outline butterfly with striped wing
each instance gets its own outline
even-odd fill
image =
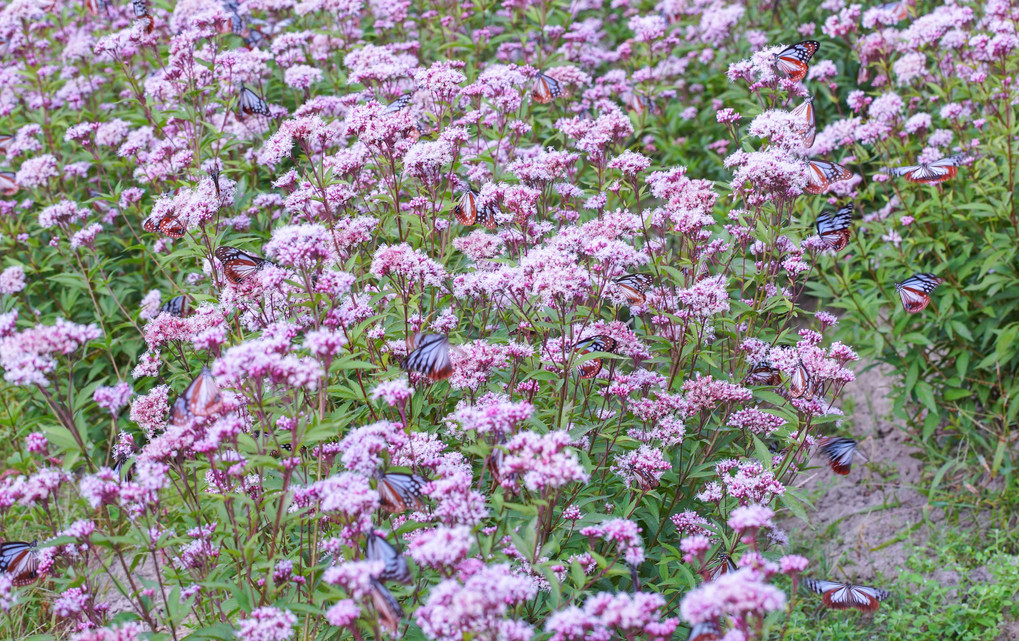
[[[402,609],[390,591],[380,582],[373,578],[371,581],[371,589],[370,594],[373,605],[379,618],[379,623],[392,634],[396,633],[398,629],[400,621],[404,615]]]
[[[791,81],[798,82],[807,76],[808,64],[813,55],[818,51],[821,43],[811,40],[805,40],[787,48],[775,55],[775,64],[779,71],[783,72]]]
[[[811,398],[813,394],[812,383],[810,375],[801,360],[790,378],[788,396],[793,399],[804,398]]]
[[[182,425],[194,417],[210,417],[219,413],[222,408],[223,403],[217,382],[209,369],[206,365],[199,374],[175,401],[170,410],[170,420],[173,425]]]
[[[12,581],[13,585],[19,587],[28,585],[34,582],[38,577],[39,558],[36,548],[38,541],[34,540],[30,542],[6,542],[0,543],[0,573],[7,573]]]
[[[723,638],[717,624],[709,621],[696,623],[691,630],[690,634],[687,641],[719,641]]]
[[[780,371],[772,365],[770,361],[766,360],[761,360],[754,364],[746,378],[744,380],[745,384],[769,386],[775,387],[781,385],[782,380]]]
[[[453,214],[459,223],[466,226],[481,224],[492,230],[496,227],[495,207],[491,204],[478,208],[477,203],[478,193],[468,184],[453,210]]]
[[[382,113],[389,114],[398,112],[410,106],[412,99],[412,94],[408,93],[402,95],[384,107]]]
[[[222,264],[224,275],[231,284],[241,285],[268,264],[272,264],[268,260],[253,255],[231,246],[220,246],[215,251],[215,256]]]
[[[653,276],[638,273],[636,274],[629,274],[613,279],[613,281],[620,289],[631,305],[642,305],[646,300],[646,293],[654,282]]]
[[[853,172],[841,165],[833,162],[821,160],[811,160],[806,163],[807,184],[804,188],[805,192],[811,194],[822,194],[834,183],[843,181],[852,178]]]
[[[403,369],[423,375],[431,382],[436,382],[447,378],[454,372],[450,357],[448,337],[440,334],[426,334],[418,333],[411,342],[411,352],[404,358],[402,365]]]
[[[377,577],[383,581],[396,581],[400,583],[409,584],[413,581],[405,559],[402,554],[386,540],[384,536],[377,532],[370,532],[367,536],[365,548],[365,559],[369,561],[381,561],[384,565],[383,570]]]
[[[581,356],[599,352],[612,353],[616,348],[618,343],[615,339],[601,334],[581,340],[574,345],[573,351]],[[594,378],[602,370],[602,362],[601,358],[595,358],[585,361],[576,366],[578,373],[582,379]]]
[[[142,229],[150,233],[160,233],[171,238],[176,239],[182,238],[186,233],[187,230],[184,224],[173,214],[167,214],[157,221],[152,218],[145,219],[142,224]]]
[[[864,612],[873,612],[879,609],[879,602],[889,597],[890,593],[882,589],[859,585],[807,578],[803,580],[803,584],[807,589],[822,595],[822,602],[826,607],[837,610],[854,609]]]
[[[403,513],[409,509],[419,510],[423,509],[422,491],[428,480],[416,474],[394,473],[376,473],[377,489],[380,496],[380,504],[382,509],[395,514]]]
[[[813,105],[813,96],[808,96],[803,103],[794,109],[790,114],[797,120],[796,131],[800,132],[803,136],[803,146],[808,149],[813,146],[816,134],[816,126],[815,113]]]
[[[707,564],[701,573],[706,581],[713,581],[724,574],[729,573],[736,572],[738,568],[730,555],[724,551],[719,551],[716,555],[713,562]]]
[[[930,295],[944,280],[931,273],[918,273],[901,282],[895,282],[895,287],[900,297],[903,308],[909,313],[917,313],[925,309],[931,301]]]
[[[5,156],[8,154],[10,147],[14,140],[13,136],[9,134],[0,134],[0,150]]]
[[[855,456],[863,456],[857,452],[857,442],[853,439],[841,437],[824,437],[817,442],[820,446],[820,450],[827,458],[829,465],[833,472],[840,475],[849,475],[854,457]]]
[[[255,115],[270,116],[271,114],[269,107],[265,100],[254,91],[242,83],[239,94],[238,103],[238,110],[245,115]]]
[[[13,172],[0,172],[0,194],[7,197],[16,195],[20,188],[16,180],[16,174]]]
[[[532,88],[532,99],[539,104],[547,104],[562,96],[563,92],[560,83],[553,78],[540,72],[535,76]]]
[[[827,249],[837,252],[845,248],[851,237],[850,229],[854,208],[852,202],[833,213],[824,210],[818,217],[816,224],[817,233]]]
[[[966,155],[957,154],[952,156],[928,163],[922,163],[915,165],[892,168],[891,173],[896,176],[903,177],[912,182],[923,184],[937,184],[949,180],[957,175],[959,165],[966,161]]]
[[[158,313],[166,313],[175,317],[185,318],[189,316],[193,310],[191,308],[190,301],[186,295],[180,295],[170,299],[159,308]]]

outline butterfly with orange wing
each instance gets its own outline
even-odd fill
[[[813,391],[811,378],[802,361],[800,361],[790,378],[789,385],[789,397],[795,399],[812,396]]]
[[[185,226],[174,214],[170,213],[165,215],[157,220],[150,217],[145,219],[142,224],[142,229],[150,233],[160,233],[171,238],[176,239],[182,238],[186,233],[187,230]]]
[[[637,273],[625,275],[614,279],[613,281],[620,289],[631,305],[640,305],[644,303],[646,299],[645,295],[655,280],[649,275]]]
[[[429,381],[434,382],[448,378],[454,372],[450,357],[448,339],[445,335],[437,334],[424,334],[418,333],[411,342],[412,351],[403,359],[402,366],[407,371],[424,375]]]
[[[788,47],[775,55],[775,64],[779,71],[783,72],[790,80],[797,82],[806,77],[808,70],[808,64],[810,60],[820,47],[820,42],[807,40]]]
[[[745,384],[770,386],[774,387],[780,385],[782,381],[781,374],[768,360],[761,360],[754,364],[749,373],[744,380]]]
[[[0,172],[0,194],[8,197],[16,195],[20,188],[16,180],[16,174],[13,172]]]
[[[825,606],[832,609],[843,610],[852,608],[864,612],[873,612],[879,609],[879,602],[889,597],[890,593],[884,590],[867,586],[812,579],[803,579],[803,584],[807,589],[822,595],[822,601]]]
[[[409,509],[419,510],[423,509],[422,491],[428,480],[416,474],[394,473],[376,473],[377,489],[380,496],[380,504],[382,509],[395,514],[403,513]]]
[[[904,310],[909,313],[917,313],[925,309],[931,301],[930,295],[944,280],[931,273],[917,273],[904,281],[895,283],[895,287],[900,297]]]
[[[560,83],[553,78],[540,72],[535,76],[532,88],[532,99],[539,104],[547,104],[562,96],[563,92]]]
[[[804,188],[805,192],[811,194],[821,194],[828,190],[831,184],[852,178],[853,172],[839,164],[822,160],[811,160],[806,163],[807,184]]]
[[[836,211],[834,214],[824,211],[818,217],[816,225],[818,235],[824,244],[826,249],[830,249],[836,252],[840,251],[846,247],[851,237],[850,227],[852,222],[853,204],[851,203]]]
[[[719,551],[715,557],[714,562],[707,564],[701,573],[706,581],[713,581],[724,574],[729,573],[736,572],[738,568],[729,554],[724,551]]]
[[[392,634],[396,633],[398,629],[400,621],[404,614],[399,604],[389,590],[380,582],[372,577],[370,594],[373,605],[379,618],[379,623]]]
[[[460,224],[467,226],[481,223],[491,230],[496,227],[495,207],[491,204],[478,208],[477,201],[479,194],[468,183],[458,202],[454,207],[453,212],[455,217]]]
[[[253,255],[231,246],[220,246],[215,251],[215,256],[222,264],[224,275],[230,283],[237,285],[242,284],[267,265],[271,264],[268,260]]]
[[[270,116],[271,114],[269,107],[265,100],[254,91],[242,83],[241,86],[238,101],[238,110],[246,115],[255,115]]]
[[[815,113],[813,105],[813,96],[808,96],[802,104],[797,107],[790,113],[797,121],[796,130],[803,134],[803,144],[805,148],[809,148],[813,146],[816,134],[816,126]]]
[[[182,425],[194,417],[212,417],[221,411],[223,403],[218,385],[209,368],[205,366],[199,374],[175,401],[170,410],[170,422],[175,425]]]
[[[619,343],[616,340],[608,336],[602,335],[598,335],[581,340],[574,345],[574,352],[582,356],[589,354],[603,352],[609,353],[614,351]],[[601,358],[594,358],[581,363],[577,366],[577,370],[581,378],[585,379],[594,378],[602,370],[602,362]]]
[[[30,542],[6,542],[0,543],[0,573],[7,573],[12,581],[13,585],[19,587],[31,584],[38,578],[39,559],[36,547],[38,542],[34,540]]]
[[[847,475],[850,473],[853,460],[855,456],[863,457],[857,450],[857,442],[853,439],[841,437],[824,437],[818,441],[822,452],[828,460],[829,465],[833,472],[840,475]]]
[[[903,177],[912,182],[923,184],[937,184],[948,180],[956,176],[958,172],[958,166],[965,162],[966,156],[959,154],[928,163],[922,163],[915,165],[892,168],[891,173],[896,176]]]

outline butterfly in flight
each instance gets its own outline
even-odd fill
[[[892,168],[891,173],[896,176],[903,177],[912,182],[923,184],[937,184],[948,180],[956,176],[958,172],[958,166],[964,162],[966,158],[964,155],[959,154],[928,163]]]
[[[109,5],[107,0],[85,0],[84,3],[86,8],[91,15],[96,16],[102,11],[105,11],[109,15]]]
[[[397,514],[402,513],[410,509],[420,510],[423,506],[422,497],[422,489],[428,481],[419,475],[400,473],[376,473],[377,483],[377,490],[380,496],[381,508],[391,513]]]
[[[795,399],[801,398],[810,395],[812,396],[811,379],[802,361],[800,361],[790,378],[789,387],[789,397]]]
[[[809,148],[813,146],[816,134],[816,128],[815,113],[813,105],[813,96],[808,96],[802,104],[797,107],[790,113],[798,122],[795,129],[803,134],[803,144],[805,148]]]
[[[372,577],[371,582],[371,589],[370,593],[373,605],[378,615],[380,624],[392,634],[396,633],[403,615],[403,611],[396,599],[383,584]]]
[[[412,101],[412,94],[408,93],[402,95],[384,107],[382,113],[389,114],[398,112],[409,107]]]
[[[631,305],[639,305],[644,303],[646,299],[645,295],[654,281],[652,276],[638,273],[625,275],[614,279],[613,281],[620,289]]]
[[[884,11],[890,12],[895,21],[899,22],[909,17],[910,13],[910,9],[915,8],[915,0],[899,0],[901,1],[878,5],[877,8]]]
[[[695,624],[692,629],[687,641],[720,641],[722,638],[721,632],[715,623],[707,621]]]
[[[458,202],[454,207],[453,212],[455,217],[460,224],[467,226],[477,224],[484,224],[487,228],[492,229],[496,228],[495,207],[490,204],[479,209],[477,203],[478,193],[468,184]]]
[[[0,172],[0,193],[4,196],[13,196],[19,192],[19,186],[16,180],[16,174],[13,172]]]
[[[807,179],[807,184],[803,191],[810,194],[820,194],[826,192],[831,184],[852,178],[853,172],[843,166],[829,161],[819,160],[811,160],[806,163]]]
[[[547,104],[563,95],[562,89],[558,81],[551,77],[543,73],[539,72],[535,78],[532,88],[532,99],[539,104]]]
[[[722,575],[728,573],[736,572],[738,568],[729,554],[723,551],[719,551],[715,557],[714,563],[709,563],[701,572],[706,581],[713,581]]]
[[[170,299],[159,308],[159,313],[166,313],[172,316],[184,318],[188,317],[192,312],[189,299],[184,295],[180,295]]]
[[[413,581],[405,559],[380,533],[372,531],[368,534],[365,549],[365,558],[369,561],[381,561],[384,565],[382,572],[378,575],[379,579],[385,581],[395,581],[409,585]]]
[[[242,83],[241,85],[238,103],[238,110],[247,115],[255,115],[270,116],[271,114],[268,105],[262,97]]]
[[[448,338],[444,335],[438,334],[424,334],[418,333],[411,342],[412,351],[403,359],[402,366],[405,370],[426,376],[430,382],[435,382],[448,378],[453,372],[453,367],[450,359]]]
[[[852,202],[833,213],[825,211],[820,214],[816,222],[817,233],[824,244],[826,249],[830,249],[836,252],[840,251],[846,247],[851,237],[850,227],[852,222],[852,216],[854,208]]]
[[[820,46],[818,41],[807,40],[788,47],[775,55],[775,63],[778,70],[786,74],[789,79],[795,82],[801,81],[806,75],[808,71],[808,64],[812,56],[816,53]]]
[[[746,384],[763,385],[774,387],[780,385],[782,381],[781,374],[768,360],[762,360],[754,364],[746,378],[744,379]]]
[[[857,452],[857,442],[853,439],[841,437],[823,437],[819,442],[821,452],[827,457],[829,465],[834,473],[841,475],[849,475],[854,457],[858,454],[862,459],[862,455]]]
[[[872,587],[807,578],[803,582],[804,586],[816,593],[823,595],[822,600],[823,604],[831,609],[842,610],[853,608],[863,612],[875,612],[879,607],[879,602],[891,596],[887,591]]]
[[[904,310],[909,313],[917,313],[925,309],[930,303],[930,295],[944,280],[931,273],[918,273],[901,282],[896,282],[895,287],[900,297]]]
[[[574,345],[574,352],[579,353],[581,356],[593,353],[604,352],[613,352],[619,343],[616,340],[608,336],[602,335],[598,335],[581,340]],[[577,370],[581,378],[586,379],[595,377],[602,370],[602,361],[599,357],[585,361],[577,366]]]
[[[150,217],[143,221],[142,226],[143,230],[152,233],[158,232],[173,239],[177,239],[181,238],[185,235],[187,230],[185,226],[174,214],[171,213],[164,216],[157,221]]]
[[[5,573],[9,575],[14,586],[25,586],[34,582],[38,577],[39,560],[36,548],[38,541],[27,542],[6,542],[0,543],[0,573]]]
[[[175,401],[170,410],[170,420],[173,425],[183,425],[190,419],[196,417],[208,417],[216,415],[222,408],[223,403],[217,382],[208,367],[204,366],[201,372]]]
[[[237,248],[229,246],[220,246],[215,251],[215,255],[221,262],[225,276],[230,283],[238,285],[243,283],[270,262],[265,259],[249,254]]]

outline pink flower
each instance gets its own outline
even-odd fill
[[[809,562],[807,559],[799,555],[787,555],[780,558],[779,563],[781,573],[789,575],[801,573],[808,566]]]
[[[391,407],[398,408],[402,408],[413,395],[414,391],[408,382],[406,378],[400,378],[395,380],[381,383],[374,388],[371,395],[373,400],[377,400],[381,397]]]
[[[24,269],[20,265],[16,265],[7,268],[0,272],[0,294],[5,294],[12,295],[24,290],[26,283]]]
[[[474,541],[470,527],[461,525],[454,527],[439,526],[430,530],[421,531],[412,539],[407,548],[408,555],[420,566],[437,569],[452,568],[458,564],[466,558]]]
[[[682,539],[680,543],[680,549],[684,554],[684,561],[689,564],[698,561],[702,561],[705,556],[712,546],[710,539],[703,535],[694,535]]]
[[[529,490],[536,492],[549,488],[558,488],[573,482],[585,483],[591,478],[580,462],[576,452],[568,448],[571,442],[571,438],[566,431],[553,432],[542,435],[531,431],[516,434],[505,445],[505,452],[499,473],[503,480],[504,485],[510,484],[514,475],[522,475],[523,483]]]
[[[339,601],[327,610],[325,615],[326,619],[331,625],[339,627],[348,627],[355,624],[361,613],[361,605],[350,599],[345,599]]]
[[[623,554],[625,561],[631,565],[639,565],[645,558],[642,540],[640,536],[641,529],[635,522],[624,519],[610,519],[596,526],[587,527],[580,530],[581,535],[595,538],[599,538],[609,543],[617,544],[619,552]]]
[[[625,176],[633,176],[644,171],[649,167],[651,163],[650,159],[638,153],[630,151],[625,151],[611,160],[607,165],[608,168],[620,170]]]
[[[100,337],[101,331],[94,325],[77,325],[59,317],[52,326],[40,325],[0,338],[0,365],[5,371],[4,378],[13,385],[49,385],[46,375],[52,372],[56,367],[58,356],[70,356],[86,343]]]
[[[42,187],[51,179],[59,176],[57,161],[52,154],[44,154],[24,160],[16,175],[15,182],[20,186],[27,188]]]
[[[371,264],[370,272],[378,278],[389,276],[395,280],[411,285],[440,287],[447,275],[443,267],[421,252],[410,247],[407,243],[396,246],[382,245],[376,251]]]
[[[488,638],[509,641],[525,641],[533,636],[533,631],[526,624],[506,618],[512,608],[533,599],[538,589],[532,579],[514,573],[508,564],[497,564],[484,567],[465,579],[463,584],[448,578],[432,588],[424,604],[415,614],[415,620],[428,638],[437,641],[459,641],[465,638]]]
[[[294,65],[286,70],[284,74],[284,83],[288,86],[297,89],[306,89],[318,82],[322,79],[323,73],[321,69],[307,65]]]
[[[749,530],[755,530],[768,527],[771,527],[774,515],[774,511],[765,506],[752,504],[735,508],[732,512],[728,521],[728,525],[734,530],[739,533]]]
[[[686,621],[693,624],[715,620],[724,615],[735,616],[745,619],[750,616],[763,617],[769,612],[780,610],[785,606],[786,598],[782,591],[761,581],[756,571],[748,568],[744,568],[737,571],[723,574],[710,583],[703,584],[686,595],[680,605],[680,613]]]
[[[133,393],[133,389],[131,385],[125,382],[120,382],[116,385],[111,387],[97,387],[93,394],[93,401],[100,407],[115,415],[119,412],[120,408],[127,404]]]
[[[259,608],[251,612],[248,617],[239,621],[237,633],[238,637],[247,641],[286,641],[293,636],[293,628],[298,619],[288,610],[283,610],[269,606]]]

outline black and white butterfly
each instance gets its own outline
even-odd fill
[[[136,18],[140,18],[148,16],[148,4],[147,0],[132,0],[132,7],[133,13]]]
[[[368,533],[365,549],[365,559],[369,561],[380,561],[384,563],[384,567],[378,578],[383,581],[395,581],[406,584],[411,583],[412,579],[404,556],[381,535],[377,532]]]
[[[166,313],[176,317],[185,317],[189,316],[191,311],[190,302],[187,296],[183,295],[179,295],[170,299],[159,308],[159,313]]]
[[[395,514],[401,513],[411,509],[419,510],[423,507],[422,498],[422,490],[428,481],[419,475],[400,473],[378,473],[377,477],[377,490],[380,496],[382,509]]]
[[[453,366],[450,358],[448,338],[444,335],[438,334],[424,334],[418,333],[411,343],[412,351],[403,359],[402,366],[405,370],[426,376],[430,382],[434,382],[448,378],[453,372]]]
[[[896,282],[895,287],[900,297],[904,309],[909,313],[918,313],[927,307],[930,302],[930,295],[944,280],[931,273],[918,273],[901,282]]]
[[[891,173],[896,176],[903,177],[912,182],[924,184],[936,184],[950,179],[956,176],[958,172],[958,166],[966,160],[966,155],[959,154],[928,163],[922,163],[915,165],[892,168]]]
[[[803,581],[804,586],[816,593],[823,595],[822,600],[823,604],[831,609],[843,610],[852,608],[865,612],[875,612],[879,607],[879,602],[889,597],[889,592],[873,587],[808,578]]]
[[[386,105],[382,112],[385,114],[391,114],[402,110],[410,106],[412,99],[412,94],[408,93],[402,95],[393,101]]]
[[[713,563],[708,564],[702,572],[706,581],[713,581],[724,574],[729,573],[736,572],[738,568],[729,554],[724,551],[719,551],[716,556]]]
[[[769,360],[762,360],[754,364],[749,373],[745,379],[745,384],[761,385],[765,385],[774,387],[780,385],[782,381],[781,374],[778,369],[773,366]]]
[[[655,280],[651,275],[637,273],[635,274],[628,274],[614,279],[613,282],[620,287],[624,295],[632,305],[639,305],[644,303],[646,299],[645,295]]]
[[[851,469],[854,456],[858,455],[862,457],[857,451],[857,442],[853,439],[841,437],[824,437],[819,442],[821,449],[820,451],[827,457],[829,465],[834,473],[841,475],[848,475]]]
[[[270,262],[265,259],[258,257],[232,246],[220,246],[215,251],[215,255],[221,262],[224,274],[229,282],[238,285],[243,283]]]
[[[265,100],[254,91],[242,83],[238,101],[238,110],[247,115],[257,115],[270,116],[271,114],[269,107]]]
[[[824,211],[818,216],[816,223],[817,232],[826,248],[838,252],[846,247],[851,237],[850,229],[852,222],[852,218],[854,207],[851,203],[834,212]]]
[[[36,547],[38,542],[34,540],[30,542],[6,542],[0,543],[0,573],[7,573],[15,586],[25,586],[30,584],[38,578],[38,569],[39,561]]]

